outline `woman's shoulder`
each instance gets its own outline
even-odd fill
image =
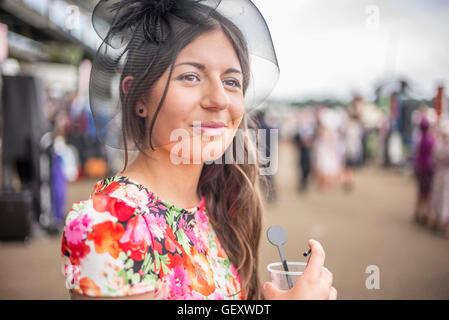
[[[94,189],[91,195],[91,198],[97,196],[105,196],[115,198],[124,202],[130,205],[136,205],[134,206],[144,207],[151,201],[150,192],[143,186],[124,176],[114,176],[99,181],[95,184]]]
[[[148,192],[142,187],[123,177],[115,177],[115,176],[97,181],[89,198],[84,200],[73,203],[71,208],[66,217],[65,224],[74,219],[83,218],[97,221],[114,220],[125,222],[133,216],[136,210],[141,211],[147,211],[149,201]]]
[[[79,294],[98,297],[107,296],[127,296],[152,291],[157,288],[158,271],[152,263],[154,257],[152,252],[150,231],[145,228],[146,220],[141,216],[142,207],[147,201],[146,191],[122,179],[112,177],[97,182],[89,199],[74,203],[66,218],[62,236],[61,251],[63,259],[63,274],[66,278],[66,284],[68,288]]]

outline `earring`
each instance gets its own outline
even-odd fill
[[[143,115],[145,111],[144,106],[145,105],[143,100],[140,100],[141,103],[139,103],[140,106],[138,110],[139,115]]]

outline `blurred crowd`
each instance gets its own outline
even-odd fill
[[[354,108],[347,109],[339,108],[334,109],[324,105],[320,105],[314,108],[305,108],[296,114],[297,129],[293,136],[293,140],[299,152],[298,161],[300,176],[298,180],[298,188],[302,193],[308,189],[310,178],[314,176],[319,190],[323,192],[335,186],[342,186],[345,190],[350,191],[354,185],[353,171],[365,164],[368,156],[368,148],[367,143],[368,129],[364,126],[359,111]]]
[[[356,95],[350,103],[334,105],[320,103],[308,104],[295,108],[286,109],[282,112],[268,108],[262,117],[265,128],[269,124],[280,129],[281,138],[291,141],[297,149],[297,188],[299,193],[306,193],[312,182],[321,193],[334,188],[340,188],[349,193],[356,185],[355,172],[368,164],[380,166],[385,169],[413,174],[417,189],[416,206],[413,219],[418,223],[449,236],[449,114],[443,86],[438,86],[437,93],[432,101],[424,101],[411,98],[405,90],[391,92],[388,96],[386,105],[383,109],[380,100],[369,102]],[[271,191],[267,200],[272,201],[276,199],[276,189],[273,177],[269,177]],[[398,85],[403,89],[408,86],[402,82]]]

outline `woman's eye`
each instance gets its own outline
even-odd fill
[[[241,88],[240,82],[238,80],[234,79],[227,79],[223,81],[226,83],[226,84],[232,86],[230,87]]]
[[[188,82],[193,82],[198,81],[200,80],[198,76],[194,74],[184,74],[179,77],[178,78],[178,79],[187,81]]]

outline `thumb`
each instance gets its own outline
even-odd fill
[[[265,282],[263,286],[266,299],[271,300],[282,300],[285,292],[286,291],[278,289],[272,282]]]

